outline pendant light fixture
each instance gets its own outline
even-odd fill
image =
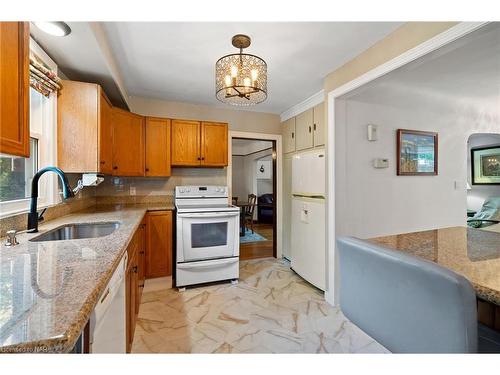
[[[265,61],[259,57],[254,55],[243,53],[243,49],[248,48],[251,43],[250,36],[239,34],[232,37],[232,45],[240,50],[239,53],[227,55],[219,59],[216,63],[216,96],[218,100],[231,105],[242,106],[248,106],[257,104],[263,102],[267,97],[267,65]]]

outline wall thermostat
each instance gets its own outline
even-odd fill
[[[368,140],[371,141],[376,141],[378,138],[378,129],[377,125],[372,124],[368,124],[367,127],[367,132]]]
[[[385,158],[377,158],[373,160],[373,164],[374,168],[388,168],[389,166],[389,159]]]

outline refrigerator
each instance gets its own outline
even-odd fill
[[[326,221],[325,205],[326,173],[325,167],[326,157],[324,149],[295,153],[292,162],[292,190],[291,227],[291,268],[299,275],[311,284],[324,291],[326,287],[326,243],[325,239]]]

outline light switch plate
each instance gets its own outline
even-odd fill
[[[373,160],[373,164],[374,168],[388,168],[389,166],[389,159],[385,158],[377,158]]]
[[[378,138],[378,129],[377,125],[372,124],[368,124],[367,127],[367,133],[368,141],[376,141]]]

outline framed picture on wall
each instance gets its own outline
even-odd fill
[[[433,132],[399,129],[397,131],[397,176],[404,176],[433,175],[438,175],[438,134]]]
[[[259,161],[261,160],[257,161],[256,169],[256,173],[257,179],[269,179],[271,178],[271,174],[272,166],[271,161],[267,160]]]
[[[500,145],[495,146],[491,146],[471,149],[471,166],[472,184],[481,185],[500,185]]]

